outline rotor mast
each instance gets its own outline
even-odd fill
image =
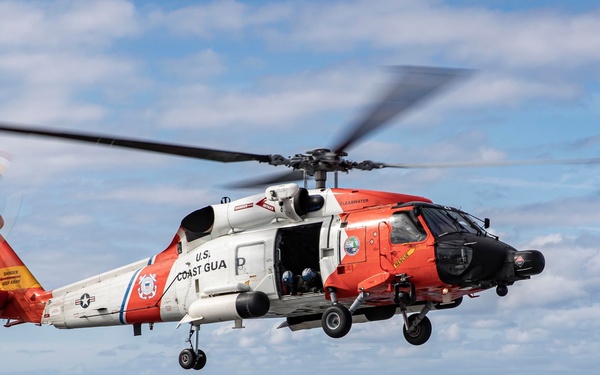
[[[327,172],[325,171],[316,171],[314,176],[315,180],[315,188],[318,189],[322,189],[326,188]]]

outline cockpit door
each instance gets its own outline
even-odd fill
[[[398,269],[416,250],[417,245],[424,242],[427,236],[418,219],[414,217],[410,211],[400,211],[392,214],[387,222],[383,222],[379,224],[380,238],[380,264],[383,270],[394,274]]]
[[[389,224],[385,222],[380,222],[378,229],[379,235],[380,259],[380,263],[382,270],[389,272],[393,271],[392,260],[391,248],[390,239],[390,231]]]

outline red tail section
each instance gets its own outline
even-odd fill
[[[45,302],[49,297],[29,270],[2,236],[0,234],[0,318],[8,320],[7,326],[28,322],[39,323],[41,322]]]

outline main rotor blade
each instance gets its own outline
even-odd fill
[[[433,169],[456,168],[498,167],[511,166],[544,165],[565,165],[588,164],[600,164],[600,158],[581,158],[577,159],[541,159],[508,161],[486,162],[455,162],[441,163],[409,163],[391,164],[383,163],[379,164],[379,168],[391,168],[414,169]]]
[[[399,67],[401,77],[365,116],[357,123],[347,137],[341,140],[335,147],[331,148],[336,154],[340,154],[369,133],[385,125],[392,119],[430,96],[456,78],[468,74],[468,70],[459,69],[428,67]]]
[[[271,185],[302,180],[303,180],[304,176],[304,172],[300,170],[293,170],[295,171],[288,172],[281,174],[277,174],[269,176],[264,176],[254,179],[250,179],[238,182],[228,183],[225,187],[236,189],[252,188],[259,187],[265,187]]]
[[[270,155],[263,155],[221,150],[202,148],[172,144],[122,138],[105,135],[97,135],[74,132],[41,129],[27,126],[17,126],[0,122],[0,131],[39,136],[43,136],[111,146],[115,146],[132,149],[149,151],[159,153],[223,162],[232,162],[255,161],[268,163],[271,159]]]

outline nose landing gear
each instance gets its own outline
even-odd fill
[[[190,343],[191,348],[187,348],[182,350],[179,355],[179,362],[180,366],[184,369],[190,369],[201,370],[206,365],[207,359],[206,355],[203,351],[198,348],[199,334],[200,326],[191,323],[189,337],[186,341]],[[192,338],[195,334],[195,339],[192,343]]]

